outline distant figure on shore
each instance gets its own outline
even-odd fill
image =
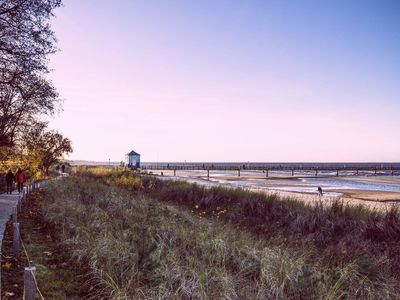
[[[320,197],[323,196],[323,192],[321,187],[319,185],[318,190],[318,194]]]
[[[11,170],[10,168],[9,170],[5,177],[7,186],[7,194],[12,194],[13,184],[14,180],[15,182],[15,177],[12,171]]]
[[[25,174],[20,167],[18,170],[15,175],[15,179],[17,183],[18,193],[20,194],[22,192],[24,183],[25,181]]]
[[[63,163],[61,167],[61,172],[64,173],[65,173],[65,166]]]

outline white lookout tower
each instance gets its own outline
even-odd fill
[[[132,150],[132,151],[127,154],[126,155],[126,159],[125,163],[126,163],[128,167],[133,168],[140,168],[140,154]]]

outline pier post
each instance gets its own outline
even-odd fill
[[[240,172],[240,167],[238,170],[238,177],[242,176],[241,175]]]
[[[294,175],[294,169],[292,169],[291,174],[293,177]]]
[[[318,176],[318,169],[315,169],[315,176]]]
[[[176,176],[176,169],[174,169],[174,176]]]
[[[339,175],[339,170],[337,168],[336,173],[337,178]]]
[[[377,175],[377,168],[375,168],[375,173],[373,174]]]
[[[208,181],[210,177],[210,171],[211,170],[207,169],[207,177]]]
[[[359,174],[359,170],[357,168],[356,173],[357,177]]]
[[[266,177],[270,176],[269,175],[269,170],[267,168],[266,173]]]

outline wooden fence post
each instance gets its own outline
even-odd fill
[[[22,210],[22,205],[21,198],[18,198],[17,205],[17,210],[19,214]]]
[[[20,224],[18,223],[13,223],[13,254],[16,256],[18,256],[20,252],[21,248],[20,232],[19,227]]]
[[[294,169],[291,170],[291,175],[294,176]]]
[[[174,176],[176,176],[176,169],[174,169]]]
[[[33,300],[35,299],[36,289],[36,283],[35,278],[36,268],[34,267],[25,267],[24,274],[24,300]]]
[[[267,168],[266,173],[266,177],[270,176],[269,175],[269,170]]]
[[[210,175],[210,171],[211,170],[207,169],[207,177],[209,181]]]

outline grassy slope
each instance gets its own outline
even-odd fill
[[[113,299],[134,298],[244,298],[248,299],[283,298],[320,298],[337,299],[347,297],[364,299],[387,298],[397,298],[398,292],[397,281],[384,256],[367,258],[356,253],[343,254],[337,259],[332,251],[335,242],[337,248],[350,249],[342,244],[340,238],[333,240],[332,231],[327,231],[328,236],[324,236],[325,226],[339,222],[341,218],[348,219],[342,226],[356,226],[363,222],[366,212],[339,206],[326,210],[321,207],[312,209],[292,200],[267,199],[259,194],[223,189],[206,189],[185,183],[160,182],[151,178],[142,179],[131,174],[115,173],[93,174],[70,178],[54,184],[48,191],[47,197],[50,204],[45,207],[47,220],[59,228],[67,246],[73,250],[75,257],[84,261],[88,260],[93,274],[101,285],[98,295],[111,295]],[[133,192],[111,187],[117,185],[130,188]],[[180,208],[159,203],[165,201],[180,205]],[[312,214],[317,214],[314,225],[309,224]],[[373,250],[375,246],[374,241],[366,237]],[[329,251],[320,250],[324,243],[328,245]],[[373,215],[378,221],[388,217]],[[352,233],[358,239],[358,227]],[[323,216],[333,218],[323,220]],[[344,236],[348,242],[348,232]],[[146,194],[157,200],[152,200]]]
[[[114,172],[102,169],[92,169],[83,171],[84,176],[96,177],[109,184],[123,187],[134,192],[144,193],[149,196],[160,201],[177,205],[194,211],[199,210],[208,217],[216,218],[248,230],[256,234],[271,244],[280,245],[284,243],[295,248],[307,248],[307,252],[314,254],[313,260],[330,267],[340,266],[346,263],[356,262],[362,268],[361,272],[368,276],[374,277],[376,272],[381,272],[392,275],[396,282],[400,281],[400,210],[394,206],[391,210],[386,212],[372,211],[362,206],[348,206],[339,201],[329,206],[320,204],[314,206],[310,206],[290,198],[278,198],[275,194],[270,195],[242,190],[219,187],[208,188],[183,182],[160,180],[150,176],[140,177],[128,172]]]
[[[70,260],[69,252],[60,241],[57,235],[57,230],[48,223],[43,220],[42,213],[42,206],[47,204],[43,195],[40,191],[36,191],[28,196],[28,200],[24,203],[22,212],[19,216],[21,235],[28,254],[33,263],[36,268],[36,276],[39,287],[45,299],[81,299],[88,294],[89,285],[84,284],[87,280],[84,276],[86,270],[85,266]],[[12,221],[10,220],[7,225],[3,242],[2,257],[2,299],[22,299],[23,291],[23,273],[24,267],[28,265],[27,257],[22,251],[19,257],[14,257],[12,253]],[[37,298],[40,298],[37,293]]]

